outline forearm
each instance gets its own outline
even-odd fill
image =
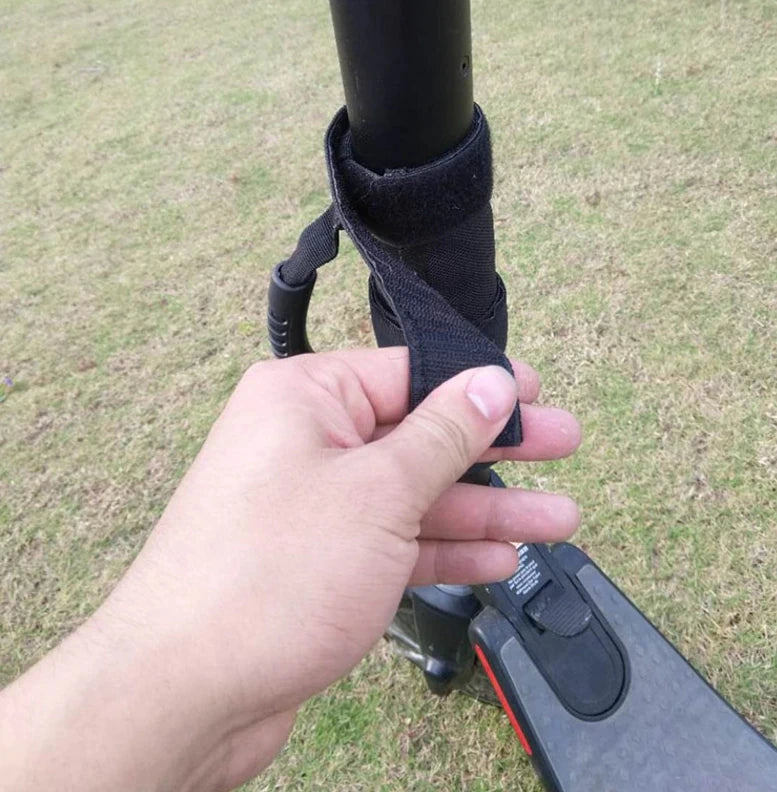
[[[236,736],[246,729],[252,733],[256,750],[249,759],[257,772],[270,762],[287,737],[290,719],[265,718],[234,720],[228,716],[229,705],[208,694],[209,677],[192,668],[189,652],[162,645],[138,647],[116,635],[115,627],[98,615],[0,694],[0,791],[21,792],[44,789],[85,791],[110,789],[133,790],[213,790],[230,788],[230,768],[247,760],[233,754]],[[221,724],[202,734],[199,724]],[[224,718],[212,717],[217,709],[223,709]]]

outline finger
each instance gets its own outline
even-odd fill
[[[419,545],[419,555],[409,582],[409,586],[429,585],[441,583],[456,584],[470,584],[486,583],[506,579],[516,571],[518,563],[518,555],[515,547],[507,543],[492,541],[460,541],[420,540]]]
[[[461,373],[439,386],[388,435],[359,449],[360,453],[354,462],[381,475],[387,486],[393,486],[408,494],[408,506],[416,511],[418,518],[422,517],[439,495],[458,479],[492,443],[506,422],[515,405],[518,390],[514,379],[500,366],[489,366]]]
[[[571,455],[580,445],[582,438],[582,431],[580,425],[573,415],[563,409],[528,405],[521,409],[523,439],[520,446],[487,449],[479,460],[484,462],[507,461],[540,461],[560,459]]]
[[[470,484],[454,484],[433,505],[422,521],[420,537],[424,539],[513,541],[518,542],[558,542],[570,537],[578,527],[580,519],[578,505],[568,496],[508,488],[487,487]]]
[[[529,365],[521,361],[511,359],[510,361],[515,379],[518,386],[518,400],[524,404],[529,404],[534,402],[538,398],[540,391],[540,378],[538,372]]]
[[[375,419],[378,424],[395,424],[402,420],[408,411],[410,372],[408,351],[406,347],[388,347],[377,349],[353,349],[339,351],[316,356],[323,361],[328,355],[346,363],[358,378],[363,390],[370,402],[375,413]],[[518,399],[523,403],[531,403],[538,397],[540,386],[539,374],[528,364],[515,360],[510,360],[518,387]]]
[[[580,445],[582,434],[580,426],[576,419],[567,411],[556,408],[522,404],[521,409],[521,419],[523,434],[522,445],[513,447],[501,448],[489,448],[479,457],[478,462],[513,461],[543,461],[563,458],[573,453]],[[397,424],[377,426],[372,436],[373,441],[391,435]]]

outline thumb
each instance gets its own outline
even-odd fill
[[[514,409],[517,398],[517,386],[514,378],[500,366],[488,366],[463,372],[439,386],[388,435],[366,446],[364,450],[370,457],[369,470],[381,470],[408,493],[407,503],[412,503],[423,515],[435,500],[467,470],[494,441]]]

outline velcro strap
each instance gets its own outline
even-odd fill
[[[476,107],[471,130],[465,139],[454,149],[433,162],[415,168],[392,169],[378,175],[353,159],[347,116],[344,109],[335,117],[327,135],[327,146],[337,160],[336,177],[341,187],[345,190],[362,223],[376,236],[394,246],[418,245],[426,241],[436,239],[459,226],[469,217],[488,204],[492,190],[492,171],[490,137],[485,115]]]
[[[303,230],[295,250],[291,257],[282,263],[279,268],[283,281],[290,286],[300,286],[305,283],[318,268],[332,260],[337,256],[339,249],[339,238],[340,220],[333,204],[324,213]]]
[[[335,117],[326,135],[326,153],[333,199],[342,224],[372,272],[375,287],[385,304],[399,320],[410,355],[411,377],[411,408],[415,407],[433,390],[449,378],[466,369],[490,364],[502,366],[512,374],[511,365],[500,348],[460,314],[436,291],[403,262],[392,247],[377,237],[360,216],[356,203],[373,206],[371,216],[379,233],[386,234],[387,227],[401,232],[402,220],[407,216],[414,231],[421,233],[420,220],[424,204],[430,209],[431,201],[423,197],[423,184],[417,185],[417,192],[409,187],[397,191],[410,201],[411,211],[406,215],[401,201],[392,202],[393,208],[380,213],[376,220],[376,201],[369,202],[370,193],[352,196],[348,176],[354,172],[347,115],[344,107]],[[488,132],[482,113],[478,108],[472,134],[463,145],[432,165],[401,172],[406,184],[410,183],[409,177],[417,173],[421,181],[434,188],[436,182],[425,177],[433,172],[442,184],[457,184],[452,203],[446,204],[455,211],[435,213],[438,234],[447,214],[449,223],[459,223],[489,200],[491,186],[490,167],[484,167],[483,149],[488,147]],[[521,439],[520,414],[517,407],[495,444],[502,446],[518,445]],[[373,185],[387,178],[394,189],[402,179],[396,171],[372,180]],[[465,186],[470,183],[475,198],[459,211],[460,203],[469,193]],[[463,167],[457,176],[457,153],[464,151]],[[442,193],[433,199],[444,206],[447,201]],[[473,152],[480,152],[480,156],[468,156]]]
[[[335,117],[326,134],[325,143],[333,206],[304,232],[293,255],[279,267],[284,281],[293,286],[304,282],[337,251],[338,230],[342,226],[371,270],[370,300],[375,328],[381,343],[405,343],[409,349],[411,374],[410,405],[414,409],[433,389],[463,370],[484,365],[500,365],[512,374],[512,367],[502,351],[507,332],[504,287],[495,272],[493,258],[493,227],[489,201],[492,187],[489,131],[482,111],[477,107],[471,132],[459,147],[433,163],[417,168],[376,174],[360,166],[352,157],[347,113],[344,107]],[[514,446],[522,442],[519,406],[495,442],[496,446]],[[445,270],[448,260],[462,250],[462,238],[470,242],[453,268]],[[439,291],[450,291],[450,301]]]

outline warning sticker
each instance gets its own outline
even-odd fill
[[[518,570],[514,576],[508,580],[508,585],[511,591],[517,596],[524,596],[532,592],[541,583],[542,577],[542,571],[536,560],[530,552],[530,548],[526,545],[522,545],[518,550],[519,560],[519,566]]]

